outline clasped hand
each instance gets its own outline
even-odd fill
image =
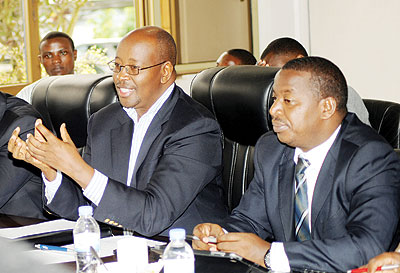
[[[196,226],[193,231],[193,235],[197,236],[201,240],[193,240],[192,245],[194,249],[202,250],[217,251],[232,252],[258,264],[264,266],[264,255],[270,247],[270,244],[253,233],[225,233],[218,224],[204,223]],[[208,237],[210,236],[217,238],[217,244],[210,243]]]

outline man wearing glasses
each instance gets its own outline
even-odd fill
[[[222,145],[221,134],[218,124],[208,111],[189,97],[174,83],[176,76],[174,67],[176,60],[176,45],[171,35],[158,27],[145,27],[128,33],[119,44],[116,58],[109,63],[118,95],[120,101],[95,113],[89,121],[87,145],[82,160],[71,140],[64,125],[60,128],[62,140],[58,139],[38,121],[36,125],[35,136],[30,136],[25,144],[15,133],[10,140],[10,150],[15,157],[28,161],[41,169],[45,178],[45,196],[48,209],[64,218],[77,219],[77,206],[89,203],[95,206],[94,217],[99,221],[133,230],[144,235],[166,234],[167,230],[173,227],[182,227],[189,231],[197,224],[206,221],[216,221],[226,216],[226,209],[223,203],[221,173],[222,165]],[[62,176],[59,172],[63,172],[67,176]],[[25,153],[25,147],[30,151]]]

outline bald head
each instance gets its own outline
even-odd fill
[[[176,64],[176,59],[177,51],[175,42],[172,36],[168,32],[161,28],[153,26],[147,26],[132,31],[125,35],[121,41],[121,43],[125,41],[133,42],[139,38],[144,39],[154,45],[153,49],[154,53],[158,58],[158,62],[170,61],[173,66],[177,65]]]

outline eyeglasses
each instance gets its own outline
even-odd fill
[[[124,67],[125,69],[125,71],[130,75],[138,75],[141,70],[143,70],[155,67],[163,64],[168,61],[164,61],[160,63],[150,66],[141,68],[140,66],[130,65],[120,65],[120,64],[115,62],[115,60],[113,60],[107,63],[111,71],[115,72],[113,73],[119,73]]]

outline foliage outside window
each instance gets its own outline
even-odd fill
[[[0,3],[0,17],[2,22],[0,25],[0,84],[9,84],[26,82],[26,70],[24,48],[24,40],[23,17],[22,5],[21,1],[15,0],[2,0]]]
[[[107,55],[107,49],[102,48],[101,44],[96,47],[90,44],[100,38],[117,38],[117,40],[130,30],[134,29],[135,23],[135,13],[132,0],[116,0],[112,1],[104,0],[40,0],[38,4],[39,14],[39,27],[40,37],[42,37],[47,33],[54,30],[66,32],[72,37],[76,46],[84,42],[88,45],[86,49],[78,53],[78,58],[75,65],[76,73],[82,74],[87,73],[105,73],[106,64],[112,57]],[[24,45],[23,14],[20,0],[0,0],[0,15],[3,21],[0,28],[0,85],[7,84],[22,83],[26,82],[26,67],[24,57]],[[85,29],[83,34],[78,31],[82,27]],[[45,71],[42,67],[42,76],[46,75]]]

